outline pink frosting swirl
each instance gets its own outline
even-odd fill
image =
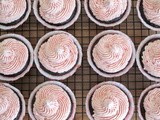
[[[150,74],[157,77],[160,77],[160,51],[159,53],[160,49],[160,40],[155,40],[157,41],[151,42],[146,46],[144,51],[142,55],[142,60],[144,67],[145,70]]]
[[[22,43],[22,42],[12,38],[8,38],[4,40],[0,43],[0,72],[0,73],[6,75],[16,74],[17,73],[21,71],[24,67],[25,66],[28,59],[28,50],[24,43]]]
[[[111,73],[117,72],[125,68],[127,65],[132,55],[132,47],[128,38],[122,35],[118,34],[109,34],[104,36],[103,36],[95,46],[93,49],[93,53],[92,53],[94,60],[95,63],[97,67],[106,72]]]
[[[143,102],[144,105],[146,117],[146,120],[159,120],[160,118],[160,88],[156,88],[154,89],[150,91],[149,91],[144,100],[144,104]]]
[[[62,23],[66,21],[70,18],[73,13],[74,10],[76,6],[76,1],[74,0],[40,0],[40,14],[43,18],[44,19],[48,22],[55,24]]]
[[[17,20],[25,13],[26,7],[26,0],[0,0],[0,23],[4,23],[5,24],[10,23]]]
[[[128,99],[124,92],[122,91],[117,87],[113,85],[103,85],[94,92],[92,99],[92,106],[94,110],[94,114],[93,116],[95,120],[124,120],[129,110],[129,104]]]
[[[3,120],[14,120],[17,116],[20,109],[20,104],[18,96],[9,88],[5,86],[2,84],[0,84],[0,119]]]
[[[56,85],[47,85],[41,88],[40,88],[36,95],[36,97],[33,110],[35,116],[37,120],[67,120],[71,111],[71,102],[69,97],[67,93],[60,87]]]
[[[66,72],[74,67],[78,58],[78,49],[77,47],[74,43],[72,39],[69,35],[61,33],[62,34],[58,34],[54,35],[48,39],[48,41],[41,45],[39,52],[39,59],[41,63],[44,67],[52,72],[56,72],[61,73]]]
[[[155,25],[160,25],[160,1],[158,0],[143,0],[143,5],[144,13],[147,19],[152,23],[157,24]]]
[[[109,21],[119,17],[124,13],[127,7],[127,0],[89,0],[89,6],[91,10],[92,11],[94,16],[98,19],[102,21]]]

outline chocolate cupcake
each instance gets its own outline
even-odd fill
[[[88,61],[90,65],[93,69],[96,72],[100,75],[106,77],[117,77],[122,75],[129,71],[129,70],[133,65],[135,61],[135,49],[134,45],[132,41],[128,36],[121,32],[120,31],[108,30],[109,31],[104,31],[95,36],[90,43],[88,47],[87,53]]]
[[[0,67],[0,80],[9,81],[13,81],[18,79],[24,76],[30,69],[33,63],[33,49],[30,43],[27,39],[20,35],[14,34],[6,34],[1,36],[0,37]]]
[[[152,30],[159,31],[160,31],[160,1],[158,0],[138,0],[137,3],[137,8],[138,16],[142,23],[148,28]]]
[[[38,120],[42,119],[51,120],[73,120],[74,118],[75,113],[76,109],[76,100],[74,95],[72,91],[67,86],[60,82],[54,81],[49,81],[41,84],[36,87],[31,94],[28,103],[28,111],[30,116],[32,120]]]
[[[18,89],[14,87],[9,84],[5,83],[0,83],[0,119],[3,120],[23,120],[23,119],[25,115],[25,101],[23,96]]]
[[[131,120],[132,117],[134,112],[134,104],[133,97],[129,90],[123,85],[119,83],[110,81],[108,82],[103,82],[95,86],[91,89],[87,95],[86,102],[86,111],[87,115],[90,120],[99,120],[103,119],[108,120]]]
[[[155,85],[151,85],[148,87],[143,91],[142,92],[138,101],[138,114],[140,119],[143,120],[159,120],[160,118],[160,84],[153,84]]]
[[[31,1],[29,0],[0,0],[0,29],[9,30],[7,29],[12,29],[16,28],[24,23],[28,18],[31,11]]]
[[[136,59],[138,67],[142,74],[148,78],[149,79],[153,81],[155,81],[159,82],[160,80],[160,56],[159,58],[160,54],[160,34],[157,34],[149,36],[142,41],[138,47]]]
[[[73,24],[78,18],[80,13],[81,7],[81,5],[80,0],[34,0],[33,9],[34,9],[34,13],[38,21],[40,22],[45,26],[51,29],[63,29],[67,28]]]
[[[90,19],[98,25],[101,26],[108,27],[112,27],[121,24],[128,16],[131,10],[131,0],[85,0],[84,3],[84,7],[87,14]]]
[[[78,67],[79,68],[81,66],[82,58],[82,50],[80,45],[76,38],[69,33],[68,32],[60,31],[53,31],[55,32],[50,32],[43,36],[38,42],[35,48],[34,53],[34,57],[35,63],[40,73],[49,78],[52,79],[58,80],[62,80],[67,78],[75,73]]]

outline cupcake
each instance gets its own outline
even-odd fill
[[[0,72],[0,80],[11,81],[17,80],[18,79],[24,76],[30,69],[33,63],[33,49],[30,43],[27,39],[20,35],[14,34],[6,34],[1,36],[0,37]]]
[[[91,89],[87,95],[86,102],[86,111],[87,115],[90,120],[127,120],[131,120],[132,116],[134,112],[134,103],[132,95],[128,89],[123,85],[119,83],[110,81],[108,82],[103,82],[95,86]]]
[[[23,95],[22,95],[18,89],[14,87],[9,84],[5,83],[0,83],[0,119],[3,120],[23,120],[23,119],[25,115],[25,103]]]
[[[67,28],[73,24],[78,18],[80,13],[81,7],[81,5],[80,0],[34,0],[33,7],[34,13],[38,21],[40,22],[45,26],[51,29],[63,29]]]
[[[159,120],[160,118],[160,84],[155,84],[153,85],[152,85],[147,88],[142,92],[138,101],[138,114],[140,119],[143,120]]]
[[[160,1],[158,0],[138,0],[137,3],[137,8],[138,16],[142,23],[148,28],[156,31],[160,31]]]
[[[142,74],[148,78],[148,79],[159,82],[160,80],[160,56],[159,58],[160,54],[160,34],[157,34],[149,36],[142,41],[138,47],[136,59],[138,67]]]
[[[37,86],[33,91],[30,96],[28,104],[28,111],[30,116],[32,120],[73,120],[74,118],[75,113],[76,109],[76,101],[75,97],[73,93],[67,86],[62,83],[54,81],[47,81],[49,82],[45,82]]]
[[[28,18],[31,11],[31,1],[29,0],[0,0],[0,29],[9,30],[7,29],[12,29],[16,28],[24,23],[27,19]]]
[[[129,71],[129,69],[133,66],[135,59],[135,49],[134,45],[132,41],[128,36],[121,32],[120,31],[108,30],[109,31],[104,31],[95,36],[90,43],[88,47],[87,53],[88,61],[90,65],[93,69],[96,72],[100,75],[106,77],[117,77],[122,75]]]
[[[55,32],[50,32],[43,36],[38,42],[35,48],[34,53],[34,57],[35,63],[40,73],[47,77],[51,79],[60,80],[65,79],[72,75],[76,72],[77,68],[79,68],[81,64],[82,58],[82,52],[81,47],[79,43],[75,37],[74,37],[69,33],[62,31],[53,31]]]
[[[98,25],[101,26],[108,27],[112,27],[121,24],[128,16],[131,10],[131,0],[85,0],[84,3],[84,7],[87,14],[90,19]]]

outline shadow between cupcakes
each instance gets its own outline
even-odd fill
[[[143,24],[143,25],[152,30],[156,31],[160,31],[160,26],[150,22],[146,17],[144,13],[143,6],[143,0],[137,0],[137,4],[136,7],[138,15],[138,16],[140,20]]]
[[[36,120],[36,119],[33,113],[33,105],[35,101],[35,96],[39,89],[46,85],[56,85],[62,88],[68,95],[71,101],[71,107],[70,114],[67,119],[68,120],[73,120],[76,112],[76,99],[74,94],[69,87],[68,87],[64,84],[60,82],[56,81],[46,81],[48,82],[43,82],[45,83],[40,84],[34,89],[30,95],[28,102],[28,111],[30,116],[32,120]]]
[[[85,104],[86,108],[86,112],[88,117],[90,120],[94,120],[93,115],[92,117],[93,113],[93,109],[91,104],[91,100],[93,95],[95,91],[96,90],[102,86],[105,85],[112,85],[118,87],[119,89],[123,91],[128,98],[129,104],[129,110],[126,117],[125,116],[125,120],[131,120],[132,117],[134,113],[135,108],[134,103],[133,97],[129,90],[123,85],[121,83],[110,81],[106,82],[99,83],[98,85],[96,85],[93,87],[91,89],[88,93],[86,98],[86,102]]]
[[[121,15],[121,16],[114,19],[110,21],[102,21],[98,19],[94,16],[92,11],[91,10],[89,6],[89,0],[84,0],[84,7],[87,15],[90,19],[91,20],[95,23],[100,26],[107,27],[111,27],[121,24],[126,18],[127,20],[127,18],[129,15],[131,10],[131,6],[132,6],[131,0],[127,0],[127,7],[124,13],[122,14]]]
[[[15,74],[7,75],[1,74],[0,72],[0,80],[7,81],[13,81],[17,80],[22,77],[28,72],[29,72],[29,71],[33,64],[33,49],[31,43],[24,37],[20,35],[16,34],[5,34],[1,36],[0,37],[0,42],[1,42],[5,39],[10,38],[14,38],[19,41],[20,41],[27,47],[28,51],[28,59],[25,65],[22,70]]]
[[[79,67],[81,66],[82,58],[82,49],[78,41],[74,36],[67,32],[63,31],[53,31],[55,32],[50,32],[45,35],[41,38],[40,39],[37,44],[34,51],[34,59],[36,66],[40,73],[47,77],[51,79],[59,80],[63,80],[74,74]],[[44,42],[48,41],[49,38],[54,35],[60,34],[62,34],[60,33],[69,35],[69,38],[70,36],[76,46],[78,51],[78,57],[76,63],[71,69],[66,72],[60,73],[56,72],[56,73],[49,70],[44,67],[39,60],[38,55],[39,50],[41,46]]]
[[[117,77],[122,75],[128,72],[131,67],[132,67],[135,61],[135,57],[136,55],[135,56],[136,51],[133,43],[131,39],[125,34],[119,31],[111,30],[106,30],[108,31],[104,31],[96,35],[91,41],[88,47],[87,54],[87,58],[88,62],[95,72],[96,72],[100,75],[104,77],[109,77],[109,78],[113,77]],[[99,68],[98,68],[93,59],[93,55],[92,54],[94,46],[96,45],[103,36],[107,35],[108,34],[119,34],[124,36],[128,38],[129,41],[130,39],[130,43],[132,47],[132,54],[130,60],[128,62],[127,66],[123,69],[115,73],[109,73],[104,71]]]
[[[75,0],[76,2],[76,6],[73,12],[71,17],[66,21],[62,23],[54,24],[50,23],[42,18],[39,12],[39,5],[40,7],[39,2],[39,0],[34,0],[33,5],[33,11],[38,21],[45,26],[51,29],[57,29],[57,30],[61,29],[65,29],[69,27],[73,24],[75,23],[79,16],[81,11],[81,4],[80,0]]]
[[[26,3],[26,9],[24,15],[23,13],[23,17],[22,15],[18,20],[16,20],[10,23],[4,24],[5,23],[0,23],[0,29],[6,30],[13,29],[14,29],[18,27],[24,23],[28,18],[30,14],[31,10],[31,0],[26,0],[27,5]]]
[[[146,45],[148,45],[149,42],[152,42],[157,40],[160,39],[160,34],[153,34],[155,35],[151,35],[147,37],[142,41],[138,47],[136,55],[136,59],[137,65],[142,74],[148,78],[148,79],[153,81],[160,82],[160,77],[157,77],[150,74],[145,70],[144,71],[144,66],[142,62],[142,54],[144,50]]]

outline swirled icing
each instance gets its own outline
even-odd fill
[[[156,88],[154,89],[149,91],[144,100],[144,104],[143,102],[145,110],[146,120],[159,120],[160,118],[160,88]]]
[[[13,38],[8,38],[6,39],[5,39],[1,42],[0,43],[0,72],[1,74],[8,75],[15,74],[19,72],[23,69],[27,62],[28,58],[28,50],[24,43]]]
[[[18,96],[9,88],[4,86],[5,85],[0,84],[0,119],[3,120],[14,120],[17,116],[20,109],[20,104]]]
[[[13,22],[21,18],[25,12],[26,8],[26,0],[0,0],[0,23],[4,23],[5,24]]]
[[[160,49],[160,40],[157,40],[153,42],[148,42],[150,43],[146,46],[144,51],[142,55],[142,60],[144,67],[145,70],[150,74],[157,77],[160,77],[160,51],[159,53]]]
[[[92,107],[94,110],[94,114],[93,116],[95,120],[124,120],[129,110],[129,104],[128,99],[124,92],[122,91],[117,87],[113,85],[103,85],[94,92],[92,99]]]
[[[155,25],[160,25],[160,1],[158,0],[143,0],[143,5],[144,13],[147,19],[152,23],[157,24]]]
[[[67,120],[71,111],[71,102],[69,97],[67,93],[60,87],[56,85],[46,85],[39,89],[40,90],[36,93],[34,106],[33,111],[36,119],[39,120]]]
[[[51,71],[52,72],[57,73],[61,73],[66,72],[74,67],[78,58],[78,51],[77,47],[74,43],[72,39],[69,35],[61,33],[59,34],[54,35],[48,39],[48,41],[42,44],[39,51],[39,59],[41,63],[46,69]]]
[[[70,18],[73,13],[74,10],[76,6],[76,1],[74,0],[40,0],[40,6],[39,11],[40,9],[40,14],[44,20],[45,19],[47,22],[55,24],[62,23],[66,21]]]
[[[102,21],[110,21],[121,16],[125,11],[127,7],[127,0],[89,0],[89,6],[94,16],[98,19]]]
[[[125,36],[118,34],[110,34],[103,36],[95,46],[94,45],[92,56],[93,54],[93,59],[97,67],[102,70],[106,72],[111,73],[117,72],[125,68],[127,65],[131,57],[132,53],[132,47],[129,40]]]

